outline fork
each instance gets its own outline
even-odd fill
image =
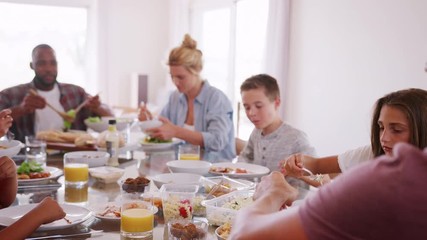
[[[322,185],[323,183],[322,184],[323,179],[323,175],[321,174],[314,174],[308,169],[304,167],[303,166],[302,171],[305,172],[310,179],[318,182]]]
[[[151,118],[147,112],[147,110],[146,105],[144,101],[141,101],[140,104],[141,109],[143,106],[145,109],[144,113],[146,118],[146,121],[151,120]]]

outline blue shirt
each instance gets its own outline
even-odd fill
[[[194,123],[195,131],[201,132],[203,136],[204,146],[204,154],[203,159],[208,161],[215,162],[234,159],[236,155],[235,150],[234,128],[232,119],[233,115],[232,105],[226,95],[220,90],[212,86],[206,81],[204,81],[201,91],[194,101]],[[188,110],[187,100],[185,95],[176,90],[171,95],[167,104],[161,112],[161,116],[168,118],[172,123],[183,128]]]

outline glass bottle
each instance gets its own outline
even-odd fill
[[[116,127],[116,121],[115,119],[111,119],[110,121],[109,119],[109,124],[108,131],[106,135],[106,145],[107,151],[110,155],[110,157],[107,163],[108,166],[117,166],[119,165],[118,158],[119,141],[120,137]]]

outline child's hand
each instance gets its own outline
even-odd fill
[[[305,156],[301,154],[296,154],[289,156],[287,159],[283,160],[279,163],[279,168],[280,170],[285,176],[300,177],[304,174],[302,173],[303,163],[303,159],[307,156]]]
[[[34,211],[37,213],[36,216],[40,216],[41,224],[44,224],[49,223],[63,218],[67,215],[66,214],[60,206],[57,201],[56,201],[49,197],[45,197],[32,211]]]
[[[16,166],[13,160],[6,156],[2,156],[4,157],[0,157],[0,180],[4,180],[4,179],[16,177],[17,173],[16,172]]]

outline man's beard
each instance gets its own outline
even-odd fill
[[[52,88],[55,85],[56,81],[56,75],[54,78],[54,82],[53,80],[50,84],[50,82],[46,82],[43,78],[37,75],[36,74],[35,79],[36,83],[40,85],[42,87],[48,89]]]

